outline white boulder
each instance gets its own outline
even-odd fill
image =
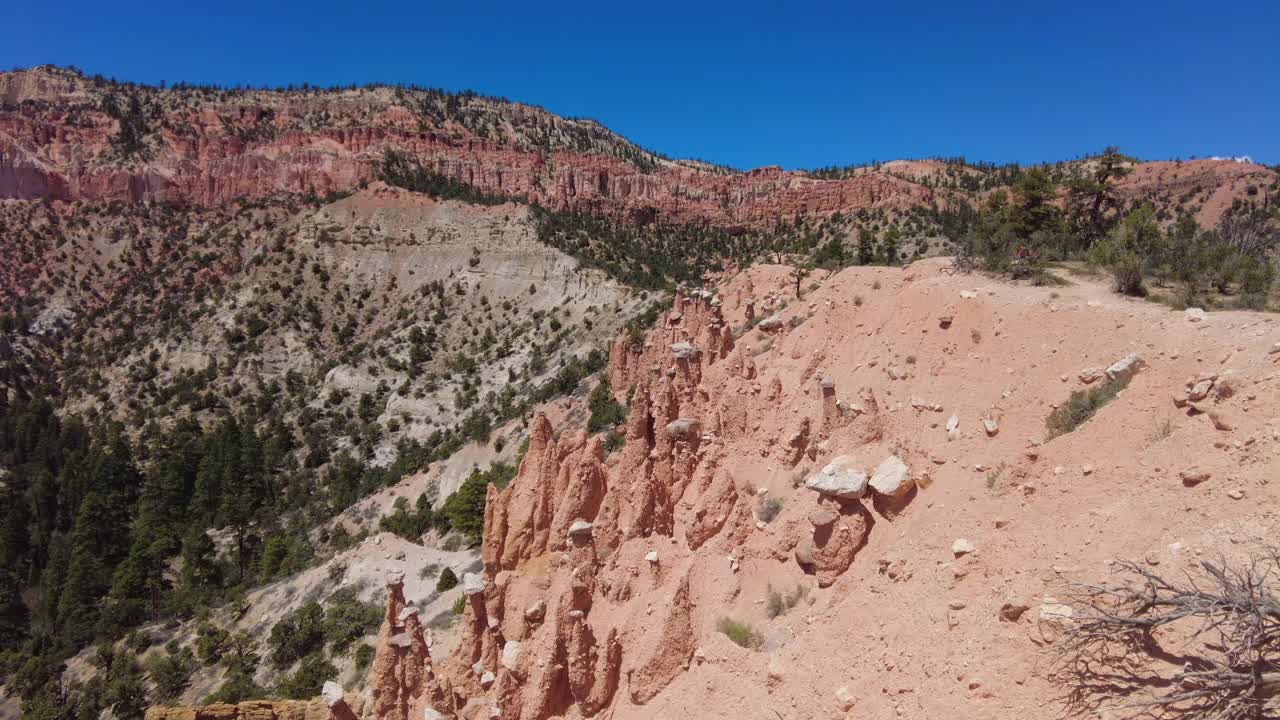
[[[859,468],[854,457],[845,455],[837,457],[820,470],[809,477],[805,483],[806,488],[827,496],[841,500],[849,500],[861,498],[867,493],[868,481],[866,473]]]

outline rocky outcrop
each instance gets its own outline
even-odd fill
[[[434,675],[431,657],[417,609],[406,604],[403,592],[403,574],[394,573],[387,578],[388,597],[383,622],[379,632],[374,661],[370,670],[369,682],[370,710],[378,720],[406,720],[423,717],[424,711],[429,709],[439,712],[448,708],[450,699],[447,693],[447,684],[442,684]]]
[[[801,215],[825,215],[864,208],[926,206],[935,200],[932,189],[880,171],[831,181],[773,167],[738,173],[663,159],[588,121],[561,118],[537,108],[481,97],[464,97],[465,113],[445,106],[441,98],[413,90],[376,88],[338,93],[247,91],[217,93],[217,100],[197,90],[132,87],[148,114],[163,121],[146,123],[146,151],[126,161],[114,156],[111,143],[119,122],[102,110],[102,97],[113,88],[53,67],[0,74],[0,198],[137,202],[142,200],[209,205],[286,193],[344,192],[371,178],[384,151],[404,152],[435,172],[489,194],[525,199],[555,209],[595,213],[629,221],[764,227]]]
[[[346,709],[347,715],[331,714],[330,707],[321,700],[300,701],[290,700],[262,700],[258,701],[247,701],[237,704],[216,703],[197,707],[180,707],[152,706],[145,711],[145,720],[330,720],[349,720],[355,717]]]

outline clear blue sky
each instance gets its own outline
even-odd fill
[[[698,157],[743,168],[774,164],[792,168],[933,155],[963,155],[971,159],[1029,162],[1072,157],[1113,144],[1144,159],[1247,154],[1264,163],[1280,163],[1280,0],[983,2],[880,0],[874,3],[696,2],[527,1],[503,7],[496,2],[352,2],[302,1],[121,3],[64,0],[58,3],[12,2],[6,8],[0,68],[56,63],[124,79],[254,84],[402,82],[478,91],[542,105],[557,113],[592,117],[641,144],[676,157]]]

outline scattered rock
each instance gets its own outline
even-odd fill
[[[567,533],[571,537],[583,538],[592,536],[593,523],[580,519],[572,523]]]
[[[1026,611],[1030,609],[1029,605],[1019,602],[1006,602],[1001,607],[999,611],[999,616],[1002,621],[1009,622],[1017,622]]]
[[[1093,367],[1082,370],[1077,376],[1080,381],[1085,384],[1091,384],[1099,380],[1105,375],[1105,371],[1101,368],[1097,367]]]
[[[812,544],[802,542],[795,547],[794,552],[794,557],[797,563],[803,567],[811,566],[814,564],[813,551],[814,549]]]
[[[858,469],[855,457],[844,455],[835,458],[821,470],[808,478],[805,483],[806,488],[827,496],[842,500],[851,500],[863,497],[867,492],[868,480],[866,473]]]
[[[869,482],[871,488],[876,492],[885,496],[897,498],[908,494],[915,484],[909,479],[909,468],[897,455],[890,455],[875,470]]]
[[[952,547],[952,551],[955,557],[960,557],[975,552],[976,549],[972,542],[964,538],[959,538],[954,541]]]
[[[967,605],[964,601],[958,600],[953,600],[948,603],[949,610],[957,611],[965,609]]]
[[[1234,430],[1234,425],[1221,410],[1209,410],[1207,414],[1214,428],[1220,431],[1229,432]]]
[[[942,329],[946,329],[950,327],[953,321],[953,316],[949,315],[944,315],[939,317],[939,325]]]
[[[842,711],[847,713],[852,710],[856,702],[855,696],[847,687],[841,686],[835,692],[835,696],[837,704]]]
[[[530,622],[541,622],[545,615],[546,604],[544,599],[541,599],[526,607],[524,614],[525,619]]]
[[[1179,476],[1185,486],[1193,486],[1210,479],[1210,473],[1195,466],[1193,466],[1179,472]]]
[[[1107,376],[1113,381],[1119,379],[1130,377],[1141,369],[1145,364],[1141,357],[1135,353],[1126,356],[1109,367],[1106,372]]]
[[[999,428],[996,420],[991,418],[984,418],[982,421],[983,426],[988,436],[995,436],[998,432]]]
[[[1184,310],[1184,315],[1187,320],[1191,322],[1203,322],[1206,318],[1206,313],[1202,308],[1194,307],[1189,307]]]
[[[480,683],[483,688],[487,688],[492,685],[496,678],[493,672],[487,671],[480,676]]]
[[[822,528],[830,526],[838,519],[838,515],[834,511],[827,509],[819,509],[809,514],[808,519],[811,524],[814,528]]]
[[[1053,624],[1065,624],[1070,622],[1074,614],[1073,608],[1069,605],[1058,602],[1056,598],[1045,597],[1039,609],[1039,618],[1041,622],[1047,622]]]
[[[659,561],[659,557],[657,551],[651,551],[644,556],[644,559],[651,564],[657,564]]]
[[[959,423],[959,417],[953,414],[947,421],[945,428],[949,432],[957,430]]]
[[[1245,498],[1245,492],[1241,489],[1232,489],[1227,492],[1228,497],[1234,500],[1239,500]]]
[[[1212,390],[1214,383],[1213,379],[1205,379],[1195,384],[1187,393],[1187,400],[1194,402],[1202,400],[1206,398]]]

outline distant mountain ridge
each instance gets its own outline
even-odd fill
[[[935,161],[896,161],[830,176],[768,167],[741,172],[696,161],[673,160],[633,143],[592,120],[563,118],[538,107],[467,93],[389,86],[340,89],[236,90],[181,85],[163,88],[91,78],[73,70],[45,66],[0,74],[0,198],[179,203],[208,206],[272,195],[346,192],[374,178],[378,161],[388,149],[404,153],[433,171],[490,194],[526,200],[557,210],[588,212],[633,222],[760,228],[798,217],[873,210],[893,213],[912,208],[972,203],[979,198],[972,176],[984,176],[992,186],[999,168]],[[1278,174],[1264,166],[1230,160],[1199,160],[1182,163],[1140,163],[1160,171],[1134,173],[1121,190],[1142,199],[1174,186],[1209,208],[1199,219],[1207,225],[1249,187],[1270,186]]]

